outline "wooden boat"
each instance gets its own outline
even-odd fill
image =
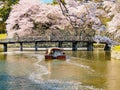
[[[66,58],[66,56],[64,52],[63,53],[63,49],[59,48],[51,48],[47,49],[45,56],[46,61],[47,60],[50,59],[56,59],[65,60]]]

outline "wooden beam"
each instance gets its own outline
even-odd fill
[[[5,43],[3,44],[4,50],[4,52],[7,52],[7,43]]]
[[[35,43],[35,51],[38,51],[37,40]]]
[[[72,44],[72,51],[77,51],[77,41],[73,41]]]
[[[58,47],[61,48],[62,46],[63,41],[62,43],[62,41],[58,41]]]
[[[87,51],[93,51],[93,42],[88,41],[87,44]]]
[[[23,51],[23,44],[24,43],[20,42],[20,51]]]
[[[110,51],[111,49],[111,48],[106,42],[104,49],[104,51]]]

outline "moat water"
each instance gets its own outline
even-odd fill
[[[4,52],[0,52],[0,90],[120,90],[120,60],[116,60],[111,58],[111,52],[106,52],[102,50],[98,49],[97,49],[93,51],[78,51],[74,52],[70,51],[65,51],[68,57],[69,58],[65,61],[57,60],[53,60],[45,61],[44,56],[45,51],[40,51],[36,52],[34,51],[25,51],[21,52],[19,51],[9,51],[5,53]]]

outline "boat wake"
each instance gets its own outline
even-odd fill
[[[89,66],[82,64],[77,63],[69,59],[67,61],[68,64],[74,65],[81,68],[85,69],[91,72],[95,72],[95,70],[94,70]],[[79,58],[75,58],[74,56],[74,59],[81,59]],[[72,56],[72,58],[73,58],[73,57]]]
[[[59,80],[51,79],[45,80],[41,77],[44,75],[50,74],[51,72],[50,73],[46,66],[41,65],[41,61],[44,60],[44,56],[42,55],[36,55],[36,56],[38,60],[38,61],[34,63],[34,64],[36,68],[34,72],[33,71],[29,77],[29,79],[38,84],[39,84],[40,90],[101,90],[103,89],[96,88],[93,86],[88,86],[84,85],[80,82],[69,81]],[[79,66],[86,69],[89,69],[90,67],[82,65],[81,65],[74,63],[69,62],[67,63],[77,65]]]
[[[16,54],[25,53],[25,55],[31,58],[32,57],[33,59],[33,57],[37,58],[33,64],[34,68],[35,68],[33,72],[30,74],[28,78],[30,78],[28,79],[35,83],[35,85],[38,85],[39,86],[39,90],[102,90],[104,89],[100,89],[90,85],[85,85],[80,82],[72,81],[61,80],[60,78],[60,80],[56,79],[48,79],[46,80],[42,77],[45,75],[47,75],[51,73],[48,69],[44,64],[42,64],[44,59],[44,55],[40,54],[36,54],[30,53],[29,54],[26,52],[9,52],[5,54],[10,54],[10,55],[15,53]],[[66,62],[69,64],[77,66],[85,69],[89,70],[93,71],[92,70],[89,66],[81,64],[76,63],[72,61],[69,59],[68,58]]]
[[[64,81],[60,80],[42,80],[40,81],[36,81],[36,83],[38,83],[40,87],[40,90],[104,90],[102,89],[96,88],[93,86],[86,86],[84,85],[80,82]]]
[[[37,57],[37,62],[34,63],[35,70],[33,71],[35,72],[32,72],[29,78],[34,81],[43,80],[42,76],[45,75],[49,74],[50,73],[46,67],[40,64],[43,59],[44,61],[44,55],[35,55],[36,59]]]

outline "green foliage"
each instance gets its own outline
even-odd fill
[[[104,48],[105,45],[103,44],[99,44],[95,43],[94,46],[94,48]]]
[[[17,3],[19,1],[17,0],[3,0],[4,4],[3,8],[0,9],[0,17],[2,17],[4,23],[4,20],[5,22],[8,17],[11,10],[11,7],[12,5]]]
[[[0,39],[5,39],[6,38],[6,34],[0,34]],[[2,48],[1,49],[2,45],[0,45],[0,52],[4,50]],[[0,57],[1,57],[1,56],[0,55]]]
[[[7,35],[5,34],[0,34],[0,39],[5,39]]]
[[[107,22],[111,21],[112,17],[112,16],[109,18],[104,17],[100,16],[99,17],[101,21],[104,25],[107,25]]]
[[[2,18],[2,21],[0,21],[0,33],[5,33],[5,22],[7,19],[11,10],[11,6],[17,3],[19,0],[1,0],[0,1],[3,1],[4,5],[3,8],[0,8],[0,18]]]
[[[54,5],[58,4],[57,0],[53,0],[52,3]],[[64,3],[65,5],[65,0],[61,0],[63,4]]]
[[[111,49],[114,51],[120,51],[120,45],[116,46],[115,46]]]
[[[55,0],[53,0],[52,3],[54,5],[55,5],[59,3]]]

